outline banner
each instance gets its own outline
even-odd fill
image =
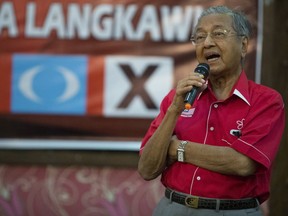
[[[0,137],[5,138],[53,138],[118,139],[140,139],[146,131],[151,121],[158,113],[161,100],[175,85],[179,79],[188,75],[196,66],[195,49],[189,40],[200,13],[209,6],[223,4],[240,10],[247,14],[253,26],[253,35],[245,65],[245,69],[249,78],[254,80],[258,72],[256,61],[262,55],[256,51],[261,49],[258,28],[262,26],[259,19],[259,1],[199,1],[195,0],[185,1],[124,1],[70,0],[58,1],[48,0],[44,2],[39,0],[31,1],[1,1],[0,6],[0,117],[1,128]]]

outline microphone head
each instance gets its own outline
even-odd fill
[[[208,64],[204,63],[200,63],[195,69],[195,72],[198,73],[202,74],[204,77],[204,79],[207,79],[209,74],[210,66]]]

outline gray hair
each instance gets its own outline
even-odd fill
[[[228,7],[224,6],[212,6],[214,7],[209,7],[209,8],[203,11],[198,20],[198,22],[205,16],[212,14],[224,14],[228,15],[232,17],[232,24],[234,29],[237,33],[239,35],[244,36],[248,38],[251,36],[252,32],[252,28],[251,24],[247,18],[242,12],[235,10],[229,9]]]

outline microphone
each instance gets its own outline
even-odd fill
[[[192,107],[192,105],[194,102],[196,98],[200,92],[200,88],[195,86],[193,86],[193,88],[187,93],[185,98],[184,101],[185,105],[185,109],[188,110]],[[208,64],[204,63],[201,63],[195,68],[194,72],[198,73],[203,75],[205,80],[208,78],[210,68]]]

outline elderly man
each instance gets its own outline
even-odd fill
[[[207,64],[210,69],[208,82],[201,73],[195,72],[178,82],[176,89],[171,90],[162,101],[159,114],[153,121],[142,142],[138,171],[144,179],[151,180],[162,174],[161,181],[166,188],[165,195],[156,208],[153,215],[158,216],[180,216],[189,215],[206,216],[221,215],[238,216],[245,215],[262,216],[259,205],[269,198],[269,190],[271,166],[277,152],[284,128],[285,121],[283,100],[279,93],[272,89],[255,83],[247,79],[243,66],[244,60],[247,53],[251,27],[246,17],[241,13],[223,6],[210,7],[203,12],[199,19],[192,36],[192,41],[196,49],[196,55],[199,62]],[[185,97],[193,88],[198,89],[198,94],[191,108],[184,109],[185,105]]]

